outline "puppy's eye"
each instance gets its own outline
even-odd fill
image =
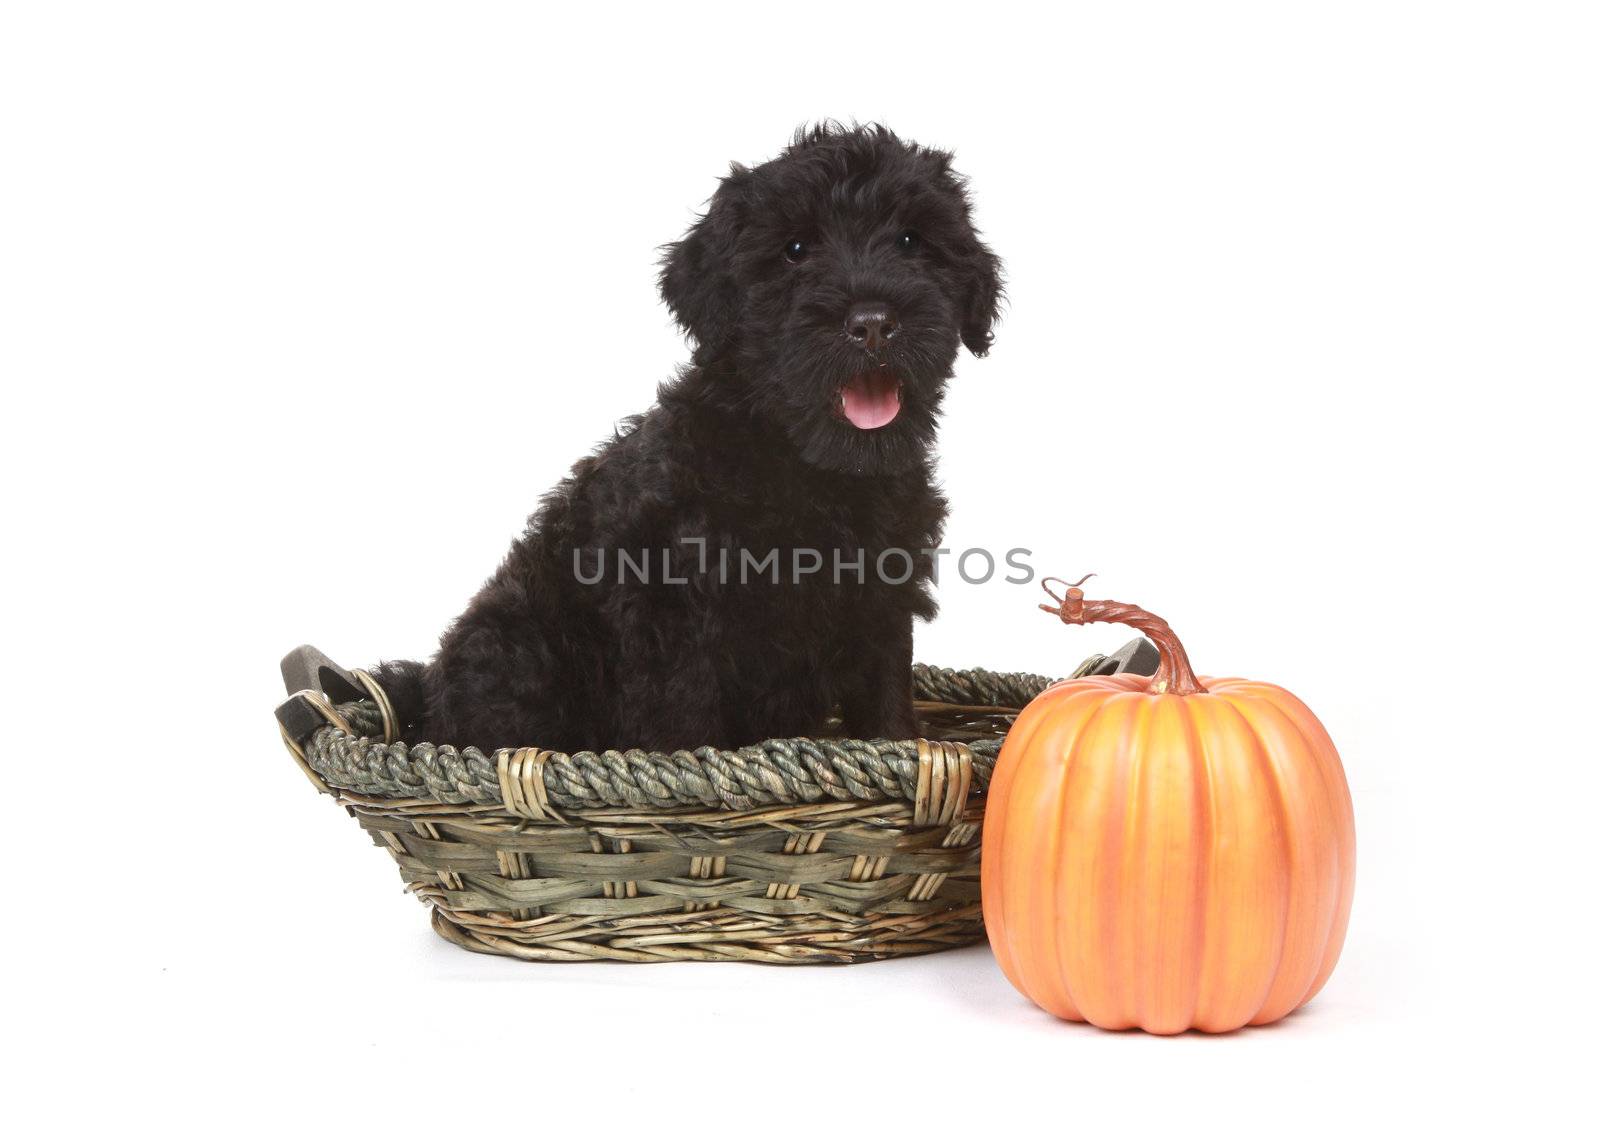
[[[805,243],[798,239],[793,239],[784,246],[783,254],[786,260],[792,263],[802,260],[806,255],[808,248]]]
[[[904,252],[911,252],[921,247],[921,237],[913,230],[907,230],[900,235],[896,242],[897,248]]]

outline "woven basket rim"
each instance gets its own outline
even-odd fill
[[[739,811],[765,806],[847,802],[894,802],[949,808],[957,784],[962,795],[985,788],[1010,718],[1054,680],[1040,675],[951,669],[915,664],[912,672],[920,711],[939,710],[939,735],[892,742],[823,737],[774,738],[751,746],[655,752],[633,749],[567,753],[530,747],[496,749],[382,741],[383,717],[377,702],[365,700],[336,707],[349,732],[329,722],[317,728],[302,746],[284,738],[316,785],[353,803],[398,800],[499,807],[521,818],[560,820],[562,810]]]

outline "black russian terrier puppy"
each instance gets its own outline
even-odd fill
[[[733,164],[700,221],[664,253],[660,292],[694,345],[693,362],[659,390],[658,403],[583,461],[543,502],[499,569],[444,636],[431,664],[387,663],[376,671],[413,739],[492,748],[529,745],[557,749],[729,747],[818,731],[837,706],[850,736],[904,738],[917,735],[910,687],[912,621],[936,613],[928,587],[947,504],[932,479],[933,445],[941,401],[960,343],[978,356],[987,353],[1001,289],[998,260],[976,235],[962,181],[946,153],[902,141],[885,128],[827,125],[801,131],[780,157],[752,169]]]

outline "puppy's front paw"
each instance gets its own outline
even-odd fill
[[[905,740],[916,739],[922,735],[921,726],[912,713],[908,713],[903,716],[885,719],[879,731],[868,735],[871,738],[879,738],[893,740]]]
[[[859,739],[910,740],[921,736],[921,730],[909,694],[902,699],[898,696],[873,698],[844,708],[844,717],[846,729],[850,736]]]

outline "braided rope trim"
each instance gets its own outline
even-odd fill
[[[732,750],[708,747],[670,753],[639,750],[544,754],[540,774],[546,803],[555,808],[709,808],[744,810],[764,805],[846,801],[915,800],[921,763],[919,741],[874,741],[786,738]],[[306,761],[331,786],[352,793],[457,804],[502,805],[502,786],[497,763],[525,750],[502,750],[492,759],[475,748],[380,743],[367,736],[353,737],[327,725],[312,735]],[[1002,741],[988,739],[970,744],[974,790],[986,786]]]
[[[839,800],[916,800],[922,757],[919,741],[866,741],[850,739],[779,738],[738,749],[703,748],[666,753],[637,750],[575,753],[540,752],[543,798],[552,808],[730,809]],[[537,750],[504,749],[489,755],[479,748],[381,742],[383,719],[376,702],[363,701],[338,707],[354,734],[326,725],[317,729],[306,745],[306,763],[331,786],[352,794],[503,807],[502,766],[520,767],[511,757]],[[918,664],[912,669],[916,696],[923,700],[1020,708],[1054,680],[1036,675],[951,670]],[[971,742],[972,791],[985,789],[1002,741],[994,739]]]
[[[920,700],[935,701],[967,705],[990,705],[1012,707],[1020,710],[1058,679],[1035,674],[994,672],[983,669],[956,670],[915,663],[912,669],[914,697]]]

